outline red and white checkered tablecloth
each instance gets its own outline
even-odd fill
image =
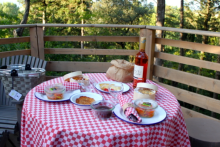
[[[34,97],[35,89],[34,87],[26,96],[22,111],[21,132],[21,146],[34,146],[38,147],[45,146],[47,147],[52,146],[95,146],[141,146],[157,147],[161,146],[172,147],[181,147],[190,146],[188,134],[181,110],[180,106],[174,95],[166,89],[148,80],[147,83],[155,84],[159,87],[158,91],[156,95],[156,100],[161,107],[164,108],[167,113],[167,118],[160,123],[152,125],[140,126],[142,125],[134,125],[123,121],[114,116],[105,120],[99,120],[94,118],[91,110],[83,110],[75,107],[74,104],[69,101],[59,102],[45,102]],[[86,74],[88,77],[93,76],[98,82],[109,81],[106,77],[104,73],[98,73],[94,74]],[[123,95],[126,97],[133,98],[133,90],[132,83],[128,83],[130,90]],[[95,89],[95,92],[102,95],[106,99],[112,98],[110,94],[105,94]],[[61,77],[46,82],[55,83],[59,83],[64,79]]]

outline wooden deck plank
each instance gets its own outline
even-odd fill
[[[39,60],[41,59],[37,58],[36,59],[35,63],[33,67],[37,68],[39,63]]]
[[[30,49],[22,49],[24,50],[10,51],[4,52],[0,52],[0,58],[2,58],[6,57],[10,55],[10,56],[17,55],[30,55],[31,52]]]
[[[10,57],[6,57],[6,65],[10,65]]]
[[[14,129],[7,129],[8,133],[9,132],[13,134],[14,133]],[[4,129],[0,128],[0,136],[6,129]],[[1,135],[0,137],[1,139]]]
[[[14,129],[15,125],[13,124],[14,125],[6,124],[0,124],[0,128],[5,128],[5,129],[9,128],[10,129]]]
[[[27,62],[28,56],[26,54],[23,58],[23,64],[26,64]]]
[[[4,120],[0,119],[0,124],[11,124],[15,125],[17,122],[18,121],[12,120]]]
[[[10,38],[2,38],[4,39],[1,38],[0,40],[0,44],[8,44],[17,43],[30,42],[30,37],[28,36],[29,37],[24,37]]]
[[[15,63],[18,64],[19,62],[18,63],[19,58],[19,55],[16,55],[15,58]]]
[[[191,73],[181,71],[169,68],[156,65],[154,65],[154,71],[153,71],[155,76],[164,78],[170,80],[174,81],[188,85],[196,87],[202,89],[217,93],[219,93],[220,94],[219,88],[220,86],[220,80],[218,80],[211,78],[199,75],[198,75]]]
[[[45,36],[44,39],[44,41],[76,41],[74,42],[81,41],[86,41],[103,42],[139,42],[139,36]]]
[[[91,72],[106,72],[111,65],[109,62],[79,62],[63,61],[48,61],[46,68],[47,71],[74,71]]]
[[[189,103],[195,106],[199,106],[200,107],[220,114],[220,101],[216,99],[199,94],[195,93],[185,90],[168,85],[160,82],[155,82],[158,84],[169,90],[177,99],[183,102]]]
[[[220,67],[220,64],[218,63],[216,63],[208,61],[200,60],[187,57],[182,56],[174,55],[167,53],[159,52],[155,52],[155,57],[161,59],[175,62],[184,64],[189,65],[195,66],[208,69],[219,71]]]
[[[91,55],[135,55],[137,54],[139,50],[126,50],[126,51],[123,49],[85,49],[81,50],[83,49],[73,48],[45,48],[45,54],[74,54]]]
[[[36,57],[32,57],[30,65],[32,66],[30,67],[34,67],[34,65]]]
[[[15,56],[11,56],[11,60],[10,64],[15,64]]]
[[[2,66],[6,65],[6,58],[2,58],[2,63],[1,61]]]
[[[22,64],[23,60],[23,56],[25,55],[21,55],[19,56],[19,60],[18,64]]]
[[[198,43],[186,41],[176,40],[168,39],[160,38],[156,38],[155,40],[157,44],[167,45],[169,46],[183,48],[199,51],[203,51],[208,53],[219,54],[220,54],[220,47],[218,46],[211,45],[207,44]]]

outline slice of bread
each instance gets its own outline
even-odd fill
[[[101,83],[99,84],[101,89],[105,91],[106,91],[106,88],[108,91],[109,85],[111,86],[111,89],[113,89],[117,91],[121,90],[120,89],[120,87],[118,86],[113,85],[115,84],[111,84],[111,85],[108,83]]]
[[[76,98],[76,103],[80,104],[89,105],[95,101],[94,99],[86,96],[80,96],[77,100]]]
[[[102,90],[108,89],[109,85],[108,83],[100,83],[99,85]]]

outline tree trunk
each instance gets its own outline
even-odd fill
[[[209,22],[211,18],[210,5],[211,1],[209,0],[207,0],[207,3],[206,10],[207,8],[206,13],[207,11],[205,18],[204,25],[203,23],[204,29],[204,30],[208,31],[209,27],[208,22]],[[202,44],[208,44],[208,36],[202,36]],[[200,60],[203,60],[204,56],[204,52],[202,50],[200,53]],[[202,71],[202,68],[199,68],[198,73],[198,75],[200,75]],[[198,93],[200,89],[198,87],[196,91]]]
[[[25,11],[25,12],[22,20],[20,24],[26,24],[28,19],[30,6],[30,0],[25,0],[25,6],[26,4]],[[21,37],[23,33],[24,29],[25,28],[19,28],[13,31],[14,37],[18,37],[17,36]]]
[[[84,36],[84,29],[85,28],[81,27],[81,36]],[[82,14],[84,12],[83,7],[83,0],[81,2],[81,8]],[[81,49],[84,49],[84,43],[85,42],[81,41]],[[84,20],[82,18],[81,23],[82,24],[84,24]],[[81,53],[81,58],[82,60],[83,56]]]
[[[84,36],[84,29],[85,28],[81,27],[81,36]],[[81,41],[81,49],[84,49],[84,41]],[[84,22],[82,18],[81,24],[84,24]],[[83,58],[83,55],[81,53],[81,58]]]
[[[184,0],[181,0],[180,15],[180,28],[184,28]],[[182,48],[180,48],[180,56],[184,56],[185,54],[185,50]],[[182,33],[180,33],[180,40],[185,40],[185,35]],[[179,63],[178,68],[178,70],[181,70],[182,72],[183,68],[183,64]],[[173,81],[172,84],[172,86],[176,86],[175,87],[178,85],[178,82]]]
[[[210,5],[211,1],[209,0],[207,0],[206,13],[207,11],[205,18],[203,26],[204,26],[204,30],[206,30],[206,32],[209,28],[208,22],[209,22],[211,18]],[[202,36],[202,44],[208,44],[208,36]],[[202,50],[200,53],[200,60],[203,60],[204,56],[204,52]],[[200,75],[201,75],[202,69],[201,67],[200,67],[197,74]],[[194,107],[193,109],[199,111],[200,111],[200,108],[199,108],[195,106]],[[200,89],[198,88],[196,88],[196,93],[199,93],[200,91]]]
[[[162,26],[160,27],[164,26],[165,14],[165,0],[157,0],[157,17],[156,26]],[[161,38],[162,38],[163,35],[163,31],[161,30],[156,30],[156,37]],[[154,62],[156,65],[160,65],[160,67],[163,63],[164,62],[160,59],[156,58]],[[157,44],[155,50],[156,51],[161,52],[163,47],[161,46],[163,45]],[[162,81],[162,79],[157,77],[154,77],[154,79],[158,81]]]
[[[47,20],[46,22],[46,9],[47,7],[46,0],[44,0],[43,3],[44,9],[42,19],[42,24],[46,24]],[[46,27],[43,27],[44,34],[45,36],[46,28]]]

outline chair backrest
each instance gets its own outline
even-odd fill
[[[15,56],[11,56],[4,58],[0,59],[0,66],[8,65],[13,64],[29,64],[32,66],[30,67],[40,68],[44,68],[45,70],[47,62],[43,60],[32,56],[24,55],[17,55]],[[6,98],[6,97],[3,84],[2,83],[0,79],[0,105],[8,105],[10,106],[14,104],[11,104],[11,99]]]

